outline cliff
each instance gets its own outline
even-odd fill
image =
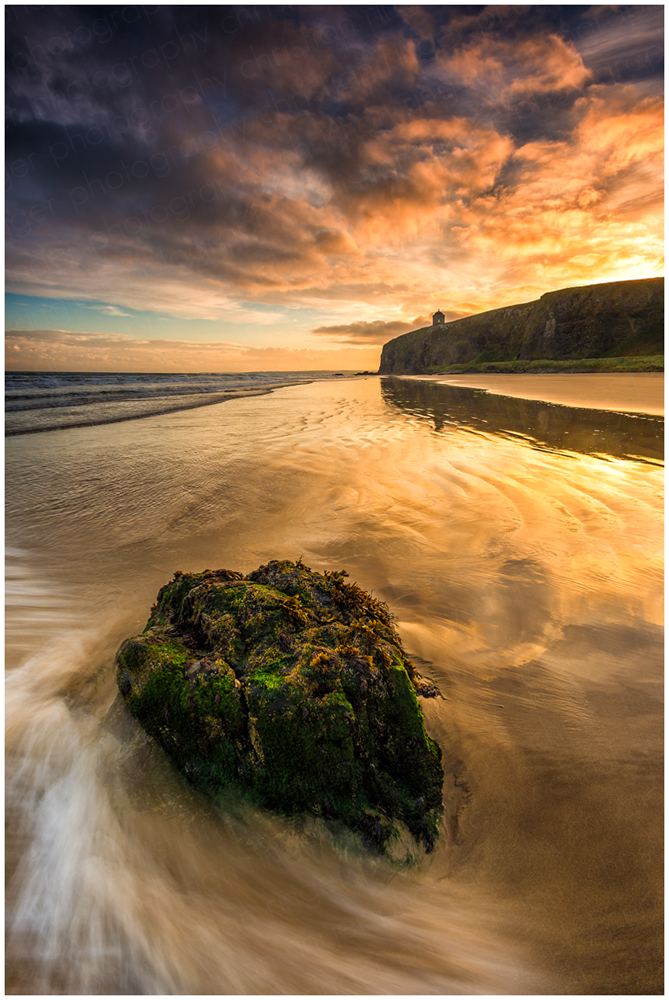
[[[664,278],[653,278],[591,285],[545,293],[539,300],[490,311],[447,323],[440,327],[427,327],[407,333],[387,343],[382,350],[379,374],[420,374],[436,367],[473,362],[545,359],[561,360],[612,356],[662,354],[663,350],[664,312]]]

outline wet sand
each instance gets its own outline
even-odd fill
[[[644,373],[607,375],[603,374],[498,374],[465,376],[453,375],[400,376],[414,380],[436,381],[442,384],[483,389],[491,393],[520,398],[539,400],[568,406],[625,412],[664,415],[664,374],[655,372]]]
[[[7,444],[7,748],[8,890],[7,993],[14,994],[658,994],[662,993],[662,745],[663,613],[661,420],[594,411],[587,426],[580,410],[403,379],[369,379],[288,387],[266,395],[123,423],[12,437]],[[233,802],[213,806],[195,793],[158,753],[126,746],[101,724],[115,697],[114,654],[123,639],[142,630],[158,589],[174,572],[224,567],[249,572],[269,558],[299,558],[318,571],[346,569],[352,580],[389,604],[406,649],[445,697],[423,701],[427,729],[443,748],[445,819],[436,851],[408,869],[373,858],[323,823],[303,824]]]

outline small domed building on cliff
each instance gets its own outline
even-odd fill
[[[432,326],[443,326],[445,321],[445,317],[443,313],[438,309],[433,316],[433,321]]]

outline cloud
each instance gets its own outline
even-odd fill
[[[654,164],[657,170],[656,177],[658,183],[663,166],[662,162],[664,143],[663,101],[660,96],[641,97],[630,85],[611,88],[597,87],[576,106],[582,114],[575,133],[576,140],[581,147],[596,154],[604,164],[606,174],[615,174],[635,163]]]
[[[384,344],[388,341],[406,332],[431,324],[431,319],[426,316],[419,316],[409,322],[397,320],[392,321],[365,321],[319,327],[312,330],[313,334],[326,337],[330,340],[354,344]]]
[[[582,88],[591,77],[578,52],[554,33],[546,37],[530,38],[520,42],[511,43],[504,38],[482,37],[453,52],[441,53],[437,56],[438,73],[446,80],[486,93],[489,100],[505,101],[529,94]]]
[[[241,344],[158,339],[139,340],[123,335],[107,335],[92,333],[74,333],[62,330],[9,330],[6,335],[5,362],[8,370],[180,372],[215,371],[224,372],[249,371],[345,370],[377,370],[381,352],[374,348],[315,349],[311,348],[251,347]]]
[[[37,19],[18,6],[7,8],[7,288],[14,292],[97,302],[109,317],[147,308],[181,318],[247,322],[250,340],[261,323],[281,335],[280,318],[288,308],[317,310],[314,334],[343,344],[378,344],[408,317],[426,315],[436,302],[459,316],[567,284],[654,274],[661,268],[662,112],[656,56],[632,73],[660,23],[655,8],[485,7],[298,7],[208,8],[164,7],[45,7]],[[254,304],[280,308],[263,313]]]
[[[124,311],[113,305],[103,305],[95,304],[93,305],[83,304],[85,308],[91,309],[105,314],[111,316],[122,316],[127,317],[133,314]]]
[[[432,325],[432,314],[415,316],[411,321],[393,320],[360,321],[344,324],[326,325],[313,329],[312,333],[319,336],[326,337],[330,340],[354,344],[384,344],[390,340],[407,332]],[[447,321],[457,319],[470,313],[443,309]]]
[[[662,5],[623,6],[617,7],[607,6],[594,6],[585,14],[584,19],[573,34],[573,42],[584,62],[594,74],[597,82],[616,83],[657,79],[660,75],[664,59],[663,37],[664,19],[664,9]]]

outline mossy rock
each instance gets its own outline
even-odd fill
[[[346,580],[346,572],[318,574],[300,563],[273,561],[247,576],[225,570],[176,575],[161,591],[143,634],[126,640],[117,654],[117,683],[130,712],[192,782],[213,796],[231,782],[260,805],[288,814],[307,813],[343,823],[360,832],[367,844],[383,851],[399,820],[429,852],[433,849],[442,808],[443,773],[440,747],[427,735],[416,693],[426,688],[405,653],[386,606]]]

